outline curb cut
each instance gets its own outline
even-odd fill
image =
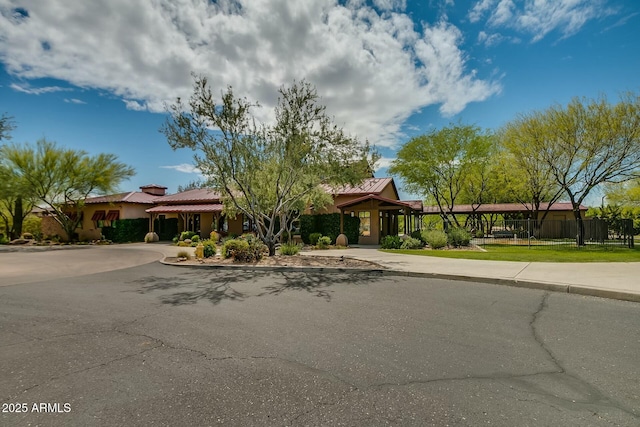
[[[209,268],[224,270],[243,270],[273,272],[302,272],[325,273],[352,273],[370,274],[382,276],[393,276],[437,279],[497,285],[531,289],[611,299],[640,303],[640,294],[613,290],[609,290],[573,285],[542,282],[526,281],[514,279],[493,278],[446,274],[414,272],[379,268],[375,269],[350,267],[318,267],[310,266],[306,267],[229,265],[216,265],[208,264],[204,265],[184,264],[168,262],[163,259],[158,262],[167,265],[182,267]]]

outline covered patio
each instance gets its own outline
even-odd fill
[[[157,206],[146,210],[150,215],[150,230],[156,232],[155,227],[156,219],[163,219],[166,217],[176,217],[179,219],[178,224],[178,232],[189,231],[195,232],[202,237],[208,237],[212,230],[218,231],[223,208],[222,204],[195,204],[193,205],[167,205]]]
[[[377,245],[384,236],[391,235],[398,235],[401,225],[406,235],[415,230],[419,230],[421,226],[422,201],[402,201],[386,198],[379,195],[369,194],[335,206],[340,212],[340,231],[344,234],[344,214],[360,218],[360,236],[357,243],[365,245]]]

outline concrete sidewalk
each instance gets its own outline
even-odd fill
[[[420,275],[509,285],[534,288],[640,302],[640,263],[557,263],[490,261],[445,258],[425,256],[397,254],[378,251],[374,246],[370,248],[351,248],[343,250],[311,251],[303,251],[303,255],[332,256],[345,256],[374,262],[393,271],[410,275]]]

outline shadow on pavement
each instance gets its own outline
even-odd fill
[[[248,298],[265,296],[269,295],[277,296],[289,291],[304,291],[327,302],[331,301],[333,291],[328,288],[337,285],[366,285],[382,277],[382,273],[376,272],[325,273],[315,272],[273,272],[258,271],[249,269],[228,271],[221,270],[205,272],[201,269],[190,269],[180,268],[180,274],[161,276],[151,276],[133,281],[128,283],[140,285],[136,292],[144,294],[160,291],[174,291],[168,294],[164,292],[158,296],[162,303],[176,306],[194,304],[201,300],[210,302],[215,305],[225,300],[234,301],[243,301]]]

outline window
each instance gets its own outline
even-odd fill
[[[360,221],[360,235],[363,236],[370,236],[371,234],[371,212],[369,211],[362,211],[358,213],[358,214]]]

